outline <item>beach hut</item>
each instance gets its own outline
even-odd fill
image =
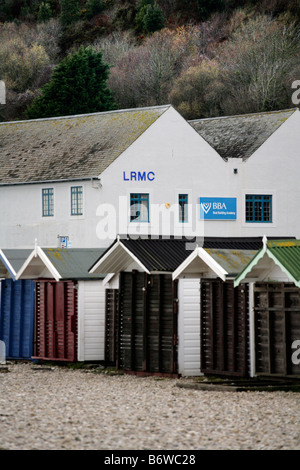
[[[105,307],[105,289],[103,285],[104,275],[92,275],[88,273],[88,268],[99,256],[101,249],[43,248],[36,246],[32,251],[17,273],[16,278],[25,280],[29,279],[34,282],[35,290],[35,325],[33,358],[43,360],[74,362],[79,361],[104,361],[105,357],[104,352],[105,323],[104,313]]]

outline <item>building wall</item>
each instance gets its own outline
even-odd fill
[[[117,225],[114,231],[121,234],[129,233],[133,236],[141,234],[164,235],[174,234],[179,235],[193,235],[196,229],[201,232],[203,224],[198,220],[195,227],[195,215],[197,199],[200,187],[204,187],[206,192],[213,183],[214,175],[218,175],[218,179],[222,178],[226,164],[219,156],[194,130],[172,107],[165,113],[147,130],[143,136],[139,139],[116,160],[107,169],[101,176],[104,203],[110,203],[112,207],[108,206],[108,211],[116,209],[116,215]],[[150,223],[130,222],[129,216],[130,208],[129,203],[131,193],[144,194],[149,194],[150,210]],[[180,193],[187,194],[191,204],[188,223],[178,223],[178,197]],[[134,181],[131,177],[131,172],[149,175],[151,180],[141,181]],[[101,238],[103,223],[109,219],[104,217],[98,223],[98,236]]]
[[[300,221],[296,215],[300,197],[298,178],[300,171],[300,161],[297,156],[300,145],[300,112],[296,111],[247,161],[232,158],[225,162],[178,114],[175,110],[169,109],[156,123],[104,172],[101,179],[105,201],[112,201],[114,206],[120,208],[118,214],[120,222],[125,214],[125,222],[121,227],[117,227],[116,233],[147,234],[162,234],[220,236],[228,237],[233,236],[247,237],[252,236],[300,236]],[[236,220],[222,220],[200,221],[199,197],[222,198],[236,198],[237,208]],[[245,194],[272,195],[272,223],[250,223],[245,221]],[[129,207],[130,193],[149,193],[152,212],[150,216],[150,223],[129,223]],[[177,202],[179,193],[187,193],[191,204],[188,223],[179,223]],[[128,179],[131,171],[153,171],[156,180],[149,182],[124,181],[124,173]],[[155,225],[155,215],[159,209],[160,223]]]
[[[266,235],[293,236],[300,238],[300,220],[298,216],[299,212],[300,194],[299,180],[300,168],[299,150],[300,146],[300,111],[296,111],[249,159],[246,163],[242,184],[242,193],[264,191],[264,194],[273,194],[273,216],[274,222],[271,224],[263,224],[262,229],[257,223],[252,229],[253,233],[258,233],[265,229]],[[242,234],[251,233],[251,228],[245,227],[245,222],[242,227]]]
[[[59,242],[58,236],[69,236],[70,246],[75,247],[93,247],[102,246],[96,236],[96,209],[101,200],[100,190],[90,181],[81,181],[83,182],[53,183],[7,186],[0,188],[0,209],[1,219],[0,246],[7,248],[33,247],[36,239],[39,245],[45,247],[57,247]],[[71,216],[70,202],[71,198],[70,193],[71,187],[83,185],[83,216]],[[42,217],[42,189],[54,188],[54,216],[48,217]]]
[[[246,161],[231,159],[226,163],[174,109],[170,108],[139,138],[103,172],[98,183],[94,181],[19,185],[0,188],[0,217],[1,222],[0,247],[32,247],[36,237],[40,246],[50,247],[58,245],[58,235],[68,235],[72,247],[108,247],[117,234],[129,233],[133,236],[144,234],[158,235],[213,236],[293,236],[300,237],[300,221],[297,216],[300,197],[298,178],[300,171],[300,161],[298,157],[300,145],[300,112],[296,112]],[[199,197],[222,198],[237,198],[237,220],[200,221]],[[271,194],[273,198],[273,223],[245,223],[245,194]],[[130,222],[130,197],[132,193],[149,194],[150,210],[150,222]],[[70,187],[82,184],[84,192],[84,216],[70,216]],[[55,217],[42,217],[42,188],[55,187]],[[189,195],[189,207],[188,222],[180,223],[178,219],[178,197],[180,193]],[[140,174],[140,181],[133,179]]]

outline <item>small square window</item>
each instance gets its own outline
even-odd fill
[[[179,202],[179,222],[187,222],[188,220],[188,195],[186,194],[179,194],[178,200]]]
[[[47,189],[42,189],[42,216],[45,217],[54,216],[54,189],[52,188],[45,188]]]
[[[272,195],[246,195],[246,212],[245,214],[246,222],[253,223],[253,222],[266,223],[272,223]]]
[[[71,187],[71,215],[83,215],[83,187],[81,186],[77,186],[75,187]]]
[[[133,222],[149,222],[149,194],[142,194],[134,193],[130,195],[130,221]]]

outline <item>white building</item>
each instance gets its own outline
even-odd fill
[[[300,112],[296,109],[277,112],[198,120],[187,122],[171,105],[85,115],[17,122],[0,123],[0,247],[5,255],[9,249],[32,249],[36,239],[40,247],[107,248],[120,234],[135,238],[141,235],[191,237],[222,237],[220,249],[224,239],[244,237],[300,237],[300,221],[298,215],[300,161],[298,157],[300,145]],[[101,361],[104,356],[104,294],[107,289],[119,289],[119,274],[133,269],[150,276],[148,294],[152,296],[159,282],[168,282],[178,277],[178,291],[173,300],[178,297],[178,323],[173,324],[178,338],[178,372],[186,375],[197,375],[200,370],[200,279],[205,277],[226,279],[232,271],[220,262],[217,266],[211,252],[201,257],[193,242],[188,249],[193,253],[186,261],[185,255],[175,264],[178,249],[168,252],[167,261],[157,247],[151,254],[151,264],[157,263],[152,270],[136,261],[145,256],[145,251],[131,253],[124,241],[121,254],[113,248],[109,261],[103,272],[116,276],[98,280],[80,281],[80,293],[85,300],[79,303],[79,330],[82,339],[91,329],[91,321],[95,320],[94,304],[97,304],[97,347],[101,345]],[[38,259],[32,258],[29,271],[22,273],[27,279],[48,277],[49,273]],[[79,360],[95,359],[84,345],[90,345],[88,336],[87,342],[80,343]],[[218,260],[225,257],[218,252]],[[93,304],[85,303],[90,298]]]
[[[266,235],[272,237],[300,237],[300,221],[298,216],[300,161],[298,157],[300,145],[300,116],[299,109],[241,116],[206,119],[188,122],[170,105],[78,116],[5,123],[0,123],[0,244],[1,248],[32,247],[36,238],[40,246],[107,247],[120,234],[138,235],[143,234],[156,235],[246,237]]]

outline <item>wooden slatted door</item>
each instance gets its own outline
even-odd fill
[[[158,274],[150,276],[144,273],[134,272],[130,273],[122,273],[120,283],[119,308],[117,366],[121,369],[143,373],[177,374],[177,282],[173,283],[171,275]]]
[[[247,377],[249,373],[250,352],[249,351],[249,324],[248,285],[244,285],[234,288],[232,280],[224,282],[219,279],[201,279],[200,333],[201,337],[201,372],[209,374]]]
[[[0,340],[4,341],[6,349],[6,359],[30,359],[33,353],[34,310],[34,283],[30,280],[22,280],[14,281],[11,279],[5,279],[0,282],[1,291],[0,302]]]
[[[58,360],[62,361],[73,362],[77,360],[77,292],[76,283],[72,281],[49,281],[39,280],[35,282],[35,337],[34,358],[45,360]]]
[[[254,290],[255,358],[256,374],[284,376],[300,376],[300,364],[292,359],[294,354],[293,344],[300,340],[300,289],[293,284],[287,283],[255,283]]]

